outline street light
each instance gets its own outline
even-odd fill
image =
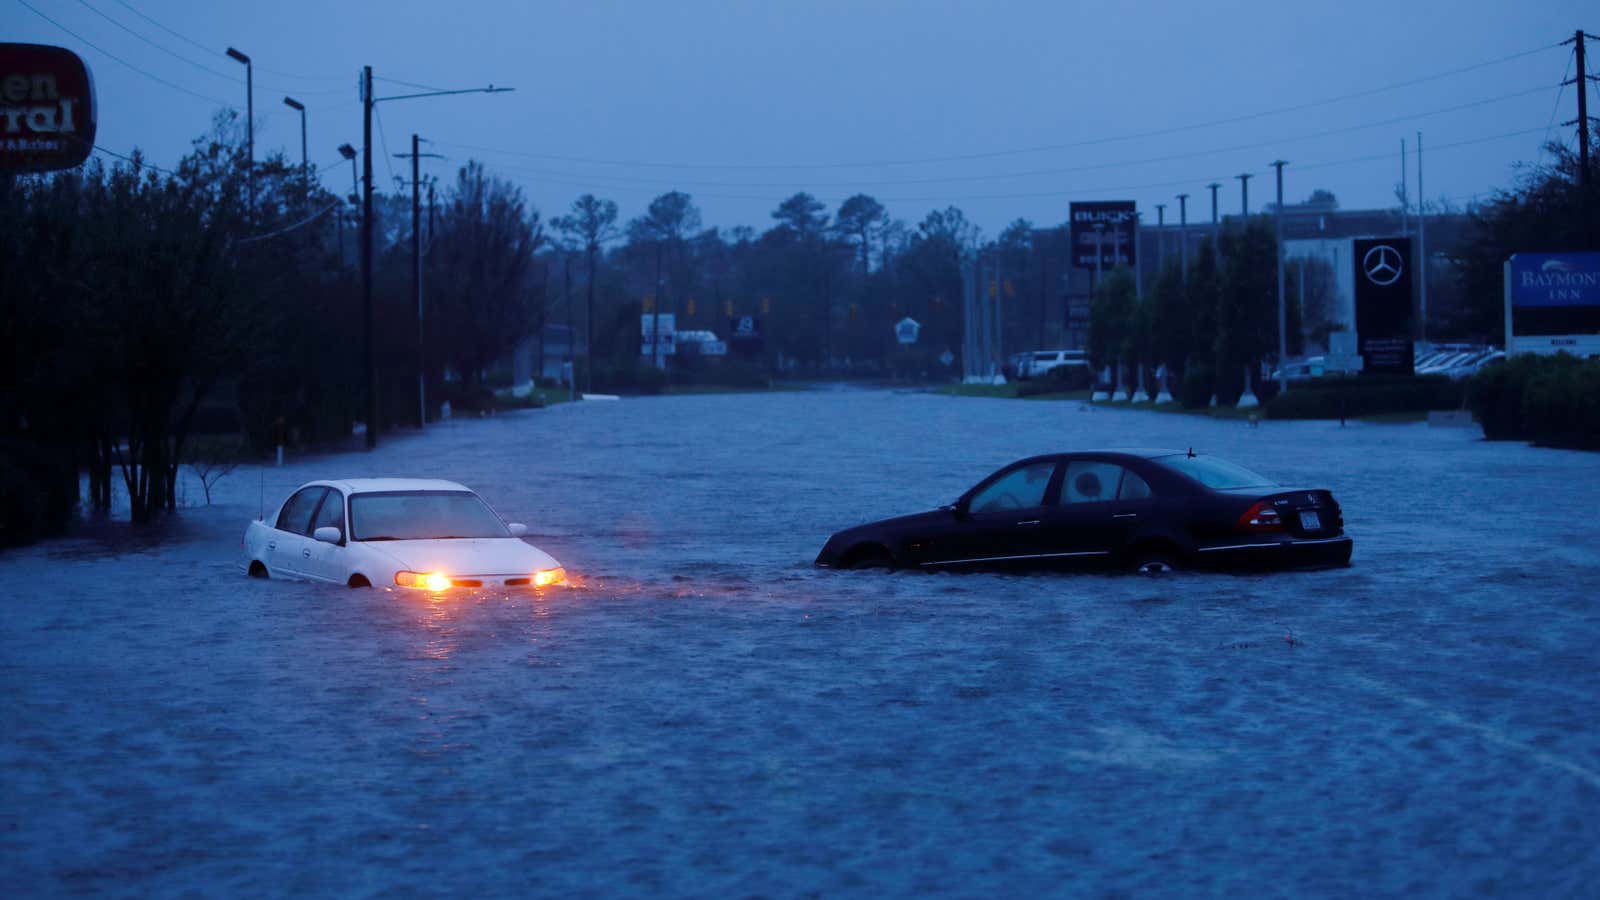
[[[232,47],[227,47],[226,55],[245,66],[247,71],[247,174],[249,197],[249,208],[253,214],[255,197],[253,173],[253,68],[249,56]]]
[[[340,144],[337,149],[341,156],[351,162],[352,168],[352,192],[347,199],[353,205],[359,203],[359,177],[356,166],[357,151],[350,143]],[[340,238],[340,261],[342,266],[344,262],[344,256],[342,236],[342,226],[346,216],[341,208],[338,213],[338,222]]]
[[[307,152],[306,112],[305,107],[301,102],[287,96],[282,100],[286,106],[298,111],[300,115],[302,136],[302,168],[307,184],[307,189],[309,194],[310,174]]]

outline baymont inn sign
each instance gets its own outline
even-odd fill
[[[96,108],[92,78],[86,65],[75,53],[63,48],[34,44],[0,43],[0,172],[35,172],[71,168],[81,164],[93,149],[96,127]]]
[[[1565,352],[1580,356],[1600,355],[1600,253],[1517,253],[1505,263],[1505,289],[1506,345],[1508,354],[1520,352],[1550,353]]]

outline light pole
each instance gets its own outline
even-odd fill
[[[1279,374],[1280,392],[1287,392],[1288,385],[1287,376],[1286,305],[1284,283],[1283,230],[1283,168],[1288,162],[1281,160],[1277,160],[1270,164],[1276,169],[1275,251],[1277,267],[1277,279],[1279,358]]]
[[[1180,262],[1182,274],[1187,277],[1187,237],[1186,228],[1187,224],[1186,207],[1189,194],[1184,193],[1175,196],[1179,200],[1180,208],[1179,214],[1180,218],[1179,226],[1180,240]]]
[[[247,173],[249,204],[250,210],[253,214],[255,197],[253,171],[253,68],[249,56],[232,47],[227,47],[226,55],[245,66],[247,71]]]
[[[1234,177],[1241,181],[1242,216],[1244,220],[1243,224],[1248,226],[1248,181],[1254,176],[1249,173],[1243,173]]]
[[[301,102],[286,96],[283,100],[285,105],[299,112],[302,136],[302,168],[306,184],[308,199],[311,178],[307,152],[307,124],[305,107]]]

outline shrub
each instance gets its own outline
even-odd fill
[[[667,373],[647,363],[635,363],[616,366],[595,365],[594,382],[595,390],[626,393],[659,394],[667,384]]]
[[[30,443],[17,440],[0,441],[0,546],[11,546],[29,543],[45,535],[60,533],[65,530],[78,499],[77,473],[70,454],[50,451]]]
[[[1318,379],[1305,385],[1293,385],[1287,393],[1275,397],[1265,405],[1266,417],[1276,419],[1324,419],[1461,408],[1464,397],[1463,385],[1442,376],[1363,377]]]
[[[1488,440],[1522,439],[1549,445],[1586,449],[1600,449],[1600,360],[1582,360],[1564,353],[1553,356],[1522,354],[1475,374],[1468,382],[1468,401]]]
[[[1076,366],[1062,365],[1051,368],[1043,376],[1020,382],[1016,392],[1016,397],[1026,397],[1085,390],[1092,384],[1092,372],[1087,366]]]
[[[1184,407],[1192,409],[1208,406],[1215,387],[1215,368],[1205,363],[1191,363],[1184,371],[1179,393],[1179,399]]]

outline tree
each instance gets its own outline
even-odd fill
[[[474,161],[461,168],[441,216],[433,248],[435,276],[428,294],[430,331],[442,356],[468,386],[476,385],[482,369],[517,346],[533,329],[535,307],[544,290],[533,276],[534,253],[545,240],[538,212],[528,207],[520,189],[504,180],[487,175],[482,165]]]
[[[859,251],[862,274],[864,278],[870,271],[870,247],[873,236],[887,217],[886,209],[870,195],[858,194],[846,199],[841,205],[836,216],[836,229],[853,239]]]
[[[1120,365],[1123,357],[1133,349],[1138,301],[1133,273],[1129,268],[1120,266],[1101,278],[1095,289],[1090,308],[1089,354],[1095,366]]]
[[[1217,367],[1220,399],[1231,403],[1243,389],[1243,373],[1247,367],[1253,373],[1258,363],[1277,349],[1277,327],[1276,244],[1271,223],[1264,218],[1247,224],[1242,230],[1227,230],[1222,233],[1221,246],[1224,262],[1217,321],[1218,339]]]
[[[554,227],[577,242],[584,252],[586,265],[585,360],[585,389],[593,390],[592,383],[595,297],[597,264],[602,246],[619,235],[615,225],[618,213],[617,205],[611,200],[602,200],[586,193],[573,202],[570,213],[551,222]]]
[[[655,252],[655,299],[653,304],[652,333],[659,334],[659,318],[664,301],[661,294],[665,284],[663,277],[663,255],[669,251],[679,250],[686,236],[699,231],[701,224],[700,212],[688,194],[676,190],[657,197],[651,202],[645,214],[629,223],[629,238],[632,243],[653,245]],[[661,347],[659,340],[654,346]]]
[[[1524,167],[1511,189],[1499,192],[1472,213],[1469,233],[1453,259],[1463,295],[1458,312],[1441,323],[1441,330],[1458,336],[1492,340],[1504,336],[1503,263],[1517,252],[1562,252],[1592,250],[1600,236],[1600,154],[1590,155],[1590,202],[1586,205],[1580,191],[1579,162],[1577,155],[1563,144],[1551,142],[1544,149],[1548,164]],[[1595,141],[1600,144],[1600,127],[1594,128]]]

